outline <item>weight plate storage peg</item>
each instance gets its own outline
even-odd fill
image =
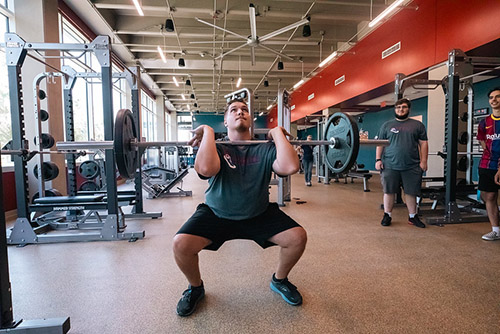
[[[349,171],[356,161],[358,154],[360,142],[359,139],[359,131],[356,123],[352,117],[346,114],[340,112],[336,112],[330,117],[325,128],[324,135],[324,140],[334,140],[336,145],[323,145],[322,148],[327,165],[333,173],[340,173]]]
[[[116,158],[116,164],[121,177],[130,179],[134,177],[138,164],[138,155],[136,150],[132,147],[131,143],[137,141],[137,132],[131,111],[127,109],[121,109],[117,114],[115,121],[115,131],[114,146]]]
[[[92,160],[88,160],[81,163],[78,169],[81,176],[87,179],[92,179],[98,176],[100,172],[100,168],[97,162],[96,162]]]

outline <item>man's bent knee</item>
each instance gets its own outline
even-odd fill
[[[279,233],[270,239],[270,241],[276,244],[281,247],[305,247],[307,240],[307,234],[305,230],[301,227],[296,227],[289,229]]]
[[[203,237],[187,234],[175,234],[173,241],[173,248],[174,254],[196,254],[200,252],[203,248],[210,244],[210,240]]]

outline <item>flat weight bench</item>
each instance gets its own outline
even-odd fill
[[[363,184],[364,192],[370,192],[369,186],[368,185],[368,181],[373,175],[367,170],[359,170],[351,172],[350,172],[345,175],[345,183],[347,183],[347,178],[350,177],[351,179],[351,183],[354,183],[353,179],[358,178],[362,178],[363,180]]]

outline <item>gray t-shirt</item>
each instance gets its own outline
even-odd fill
[[[217,146],[217,150],[220,160],[220,169],[219,173],[209,179],[209,187],[206,191],[206,203],[218,217],[235,220],[241,220],[254,217],[262,213],[266,210],[269,203],[269,185],[272,173],[272,165],[276,158],[276,149],[273,143],[267,143],[241,146],[229,145],[220,142]]]
[[[396,170],[407,170],[418,166],[420,162],[419,149],[419,140],[426,141],[428,140],[425,126],[419,121],[409,118],[403,121],[391,120],[383,124],[378,133],[378,139],[388,139],[390,144],[390,145],[384,148],[384,152],[382,158],[384,168]]]

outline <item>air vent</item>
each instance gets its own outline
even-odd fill
[[[382,59],[384,59],[389,56],[393,54],[401,49],[401,42],[399,42],[394,45],[390,47],[382,52]]]

